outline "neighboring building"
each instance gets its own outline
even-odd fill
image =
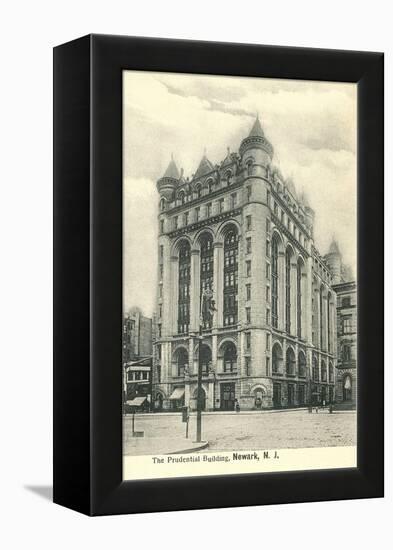
[[[154,355],[153,397],[156,408],[177,408],[185,404],[195,409],[196,400],[201,290],[212,289],[217,312],[203,326],[202,358],[204,405],[206,409],[233,410],[236,398],[242,409],[301,406],[311,402],[334,401],[336,350],[336,295],[332,288],[332,273],[314,245],[313,228],[315,215],[304,195],[298,195],[292,181],[284,179],[278,169],[272,165],[273,150],[257,118],[248,137],[242,140],[238,153],[228,152],[224,160],[215,166],[204,155],[196,172],[190,180],[179,173],[173,157],[164,175],[157,183],[160,199],[158,250],[158,280],[157,331]]]
[[[123,364],[133,360],[152,355],[152,319],[143,316],[139,308],[133,308],[124,316],[123,323]]]
[[[151,402],[152,389],[151,388],[152,356],[150,356],[139,360],[126,363],[125,368],[126,397],[125,401],[129,404],[137,398],[138,400],[138,407],[141,406],[148,409]],[[144,400],[140,398],[146,398]]]
[[[342,264],[342,257],[337,243],[333,241],[328,254],[326,258],[330,265],[334,266],[335,278],[333,287],[337,295],[337,353],[336,386],[336,401],[352,407],[356,406],[357,382],[357,286],[348,267]]]
[[[144,317],[138,308],[133,308],[130,312],[125,315],[123,321],[123,358],[124,380],[124,393],[125,401],[129,402],[137,398],[143,405],[143,400],[138,398],[146,397],[148,402],[151,402],[151,384],[152,360],[153,348],[152,319]]]

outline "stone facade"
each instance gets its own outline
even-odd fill
[[[332,272],[315,247],[313,235],[314,212],[303,195],[298,195],[293,182],[285,179],[272,163],[274,152],[257,118],[249,135],[242,142],[238,152],[229,152],[219,165],[213,165],[204,154],[195,175],[186,179],[178,170],[173,158],[157,186],[160,195],[158,251],[157,327],[153,367],[153,398],[157,409],[175,409],[185,404],[195,410],[198,365],[201,298],[202,289],[212,289],[216,312],[203,326],[201,352],[206,410],[232,410],[236,399],[242,409],[274,408],[300,406],[311,402],[334,401],[336,354],[336,295],[332,287]]]

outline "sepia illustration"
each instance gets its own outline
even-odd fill
[[[123,364],[123,450],[125,479],[193,475],[202,475],[331,467],[356,466],[357,316],[356,259],[356,84],[124,71],[123,78]]]

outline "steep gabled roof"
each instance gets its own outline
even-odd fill
[[[212,171],[213,171],[214,167],[212,163],[210,162],[206,156],[206,154],[204,154],[201,160],[197,170],[194,176],[194,179],[198,178]]]

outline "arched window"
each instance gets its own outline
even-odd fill
[[[166,200],[167,199],[163,198],[160,201],[160,210],[163,211],[166,209]]]
[[[223,363],[224,361],[223,368],[224,372],[235,372],[237,369],[237,349],[234,343],[230,342],[224,343]]]
[[[352,400],[352,381],[351,377],[348,373],[343,379],[343,399],[344,401],[348,401]]]
[[[277,328],[278,324],[278,242],[277,237],[274,236],[272,241],[271,254],[272,263],[271,266],[271,272],[272,282],[271,291],[272,309],[271,318],[273,327]]]
[[[285,296],[286,300],[285,305],[286,332],[289,333],[291,332],[291,260],[292,254],[290,248],[287,247],[285,257]]]
[[[297,335],[300,339],[302,335],[302,261],[299,257],[297,264]]]
[[[272,373],[280,373],[281,371],[282,357],[282,351],[280,346],[277,342],[273,345],[272,352]]]
[[[201,300],[204,290],[212,290],[213,286],[213,263],[214,265],[213,256],[213,239],[210,233],[204,233],[201,238],[200,268],[200,302],[204,309],[201,313],[203,324],[203,328],[211,328],[212,324],[212,316],[208,307],[209,305],[206,299],[202,302]]]
[[[213,181],[214,180],[210,179],[206,182],[207,189],[207,193],[210,194],[213,190]]]
[[[185,195],[184,191],[181,191],[178,196],[178,198],[180,202],[180,203],[182,206],[185,202]]]
[[[321,365],[321,376],[322,382],[327,382],[327,371],[326,364],[324,360],[322,360]]]
[[[238,319],[238,301],[237,297],[238,289],[238,235],[236,227],[231,226],[227,231],[225,235],[224,242],[224,307],[223,312],[224,322],[224,326],[228,326],[236,324]]]
[[[188,355],[187,351],[183,348],[178,349],[177,358],[177,375],[180,377],[184,377],[185,371],[185,370],[188,366]]]
[[[317,358],[314,355],[313,360],[313,364],[312,371],[313,376],[312,376],[314,381],[319,381],[319,371]]]
[[[306,377],[306,358],[304,353],[303,352],[299,352],[298,357],[298,369],[299,377]]]
[[[225,175],[226,177],[227,183],[229,187],[233,182],[232,174],[231,170],[228,170]]]
[[[296,361],[294,352],[292,348],[288,346],[286,353],[286,374],[289,375],[294,375],[295,373],[295,367]]]
[[[254,161],[251,160],[247,161],[247,175],[250,176],[252,175],[253,171],[253,162]]]
[[[195,192],[196,190],[197,198],[201,198],[202,196],[202,185],[199,183],[196,187]]]
[[[180,246],[179,255],[178,298],[178,334],[187,334],[189,329],[190,313],[190,256],[190,246],[187,241],[183,241]]]

